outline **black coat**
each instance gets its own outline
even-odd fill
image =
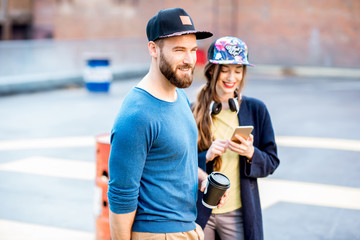
[[[247,163],[245,157],[239,156],[240,166],[240,183],[245,239],[248,240],[263,240],[263,234],[262,217],[259,194],[258,187],[257,178],[265,177],[273,173],[280,163],[277,154],[277,148],[273,129],[269,113],[264,103],[256,99],[243,96],[238,117],[240,126],[250,125],[254,126],[253,132],[254,140],[253,144],[255,149],[251,164]],[[197,204],[198,214],[196,222],[204,229],[212,211],[202,205],[201,201],[203,193],[199,191]],[[209,173],[213,172],[213,161],[207,163],[205,158],[207,150],[198,154],[199,167]]]

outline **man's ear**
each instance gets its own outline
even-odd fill
[[[158,56],[158,52],[159,50],[156,44],[154,43],[156,42],[150,41],[148,43],[148,47],[149,53],[153,58],[157,58]]]

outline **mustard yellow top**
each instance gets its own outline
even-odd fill
[[[239,155],[231,150],[227,149],[222,156],[222,164],[220,170],[216,170],[226,175],[230,180],[230,192],[229,199],[223,207],[219,209],[216,208],[212,210],[212,213],[217,214],[230,212],[240,208],[241,207],[240,186],[240,172]],[[212,130],[213,136],[217,139],[230,139],[235,129],[239,124],[236,112],[232,112],[231,110],[223,110],[213,118]]]

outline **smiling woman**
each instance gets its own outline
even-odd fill
[[[204,229],[206,240],[214,240],[216,231],[222,240],[233,239],[263,239],[263,233],[260,202],[256,178],[265,177],[273,173],[279,164],[273,129],[269,114],[264,103],[259,100],[242,95],[247,67],[253,65],[249,63],[247,46],[243,41],[235,37],[223,37],[215,41],[210,47],[208,53],[208,62],[205,67],[205,75],[207,82],[200,91],[196,102],[192,108],[199,132],[198,145],[199,154],[198,161],[199,166],[210,173],[214,170],[223,173],[230,179],[231,185],[229,199],[222,208],[210,210],[201,204],[202,192],[198,193],[198,214],[197,221]],[[236,126],[250,125],[254,127],[253,132],[247,139],[235,134],[236,140],[230,140]]]
[[[243,70],[246,67],[242,65],[231,65],[227,64],[229,65],[221,65],[217,83],[216,84],[216,91],[220,98],[221,102],[225,101],[230,98],[234,97],[234,93],[240,85],[244,77]]]

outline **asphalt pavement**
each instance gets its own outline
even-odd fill
[[[274,240],[323,240],[328,239],[347,240],[360,239],[360,125],[358,124],[360,116],[360,81],[356,78],[334,76],[330,77],[320,77],[256,74],[250,72],[244,94],[263,100],[269,109],[275,132],[281,164],[273,175],[259,181],[263,212],[265,239]],[[126,93],[139,82],[139,78],[112,82],[109,93],[92,93],[81,87],[75,86],[56,90],[4,96],[0,97],[0,239],[95,239],[95,220],[99,202],[96,201],[95,178],[95,136],[110,132],[114,119]],[[191,102],[195,99],[196,93],[203,82],[195,80],[192,86],[186,91]]]

